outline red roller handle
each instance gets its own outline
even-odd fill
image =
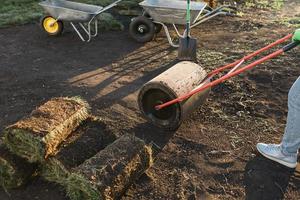
[[[189,93],[170,101],[160,105],[155,106],[155,110],[159,110],[169,106],[180,102],[189,98],[195,94],[217,85],[233,77],[253,68],[258,65],[268,60],[278,56],[284,52],[289,50],[299,45],[299,43],[291,43],[285,47],[258,60],[248,65],[236,70],[231,73],[227,74],[216,80],[203,85],[202,87],[195,89]],[[231,68],[237,65],[241,62],[248,60],[273,47],[284,42],[289,39],[293,37],[293,36],[294,35],[290,34],[265,47],[258,50],[239,60],[232,63],[219,68],[215,70],[208,74],[208,78],[209,78],[225,70],[226,69]]]
[[[293,34],[290,34],[286,36],[264,47],[248,55],[241,59],[229,64],[222,67],[216,69],[211,72],[210,72],[208,76],[211,76],[221,72],[236,65],[242,61],[242,60],[246,61],[258,55],[263,52],[268,50],[284,42],[293,37]]]

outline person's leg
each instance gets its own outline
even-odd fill
[[[283,153],[286,154],[295,154],[297,153],[299,148],[300,148],[300,77],[299,77],[290,90],[288,98],[288,112],[287,123],[284,136],[283,137],[281,145]]]
[[[300,146],[300,76],[289,91],[288,102],[288,107],[289,111],[288,112],[287,123],[284,136],[283,137],[281,145],[271,144],[258,143],[257,146],[258,151],[264,156],[279,163],[291,168],[295,168],[297,164],[297,158],[298,150]]]

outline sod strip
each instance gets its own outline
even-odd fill
[[[71,132],[75,130],[83,120],[87,119],[89,111],[89,106],[85,101],[78,97],[67,98],[63,97],[59,98],[54,98],[44,104],[32,112],[29,117],[23,119],[9,127],[4,132],[4,142],[11,151],[17,155],[26,159],[30,162],[41,162],[50,155],[55,155],[57,152],[57,147],[69,136]]]
[[[67,182],[67,178],[69,177],[71,168],[75,168],[81,164],[86,160],[92,157],[102,150],[107,146],[112,143],[117,139],[117,136],[109,130],[106,126],[99,118],[94,117],[90,117],[84,121],[80,127],[72,133],[70,137],[61,145],[61,150],[54,157],[50,157],[43,163],[42,163],[40,175],[48,181],[57,183],[61,185],[66,186]]]
[[[129,186],[143,174],[152,164],[152,151],[151,147],[145,145],[143,141],[131,135],[123,136],[90,159],[84,162],[83,164],[72,170],[72,173],[68,180],[67,195],[73,200],[90,200],[113,199],[121,197]]]
[[[5,189],[11,189],[16,188],[26,183],[32,177],[35,172],[37,168],[37,166],[38,165],[29,163],[24,159],[12,154],[8,149],[3,146],[5,145],[1,145],[0,148],[0,186],[4,188]]]

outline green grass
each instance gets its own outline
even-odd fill
[[[1,4],[0,5],[0,27],[4,27],[10,25],[24,24],[35,20],[42,16],[43,12],[43,11],[38,4],[38,0],[2,0]]]
[[[296,28],[300,28],[300,18],[299,16],[295,16],[295,17],[288,18],[284,18],[278,21],[278,23],[285,25],[289,27]]]
[[[0,27],[4,27],[16,25],[20,25],[35,22],[37,22],[44,13],[42,8],[38,4],[39,0],[1,0],[0,7]],[[122,27],[118,21],[113,18],[115,17],[110,16],[106,14],[106,15],[100,17],[101,20],[103,20],[105,25],[100,26],[100,28],[109,29],[118,29]],[[72,0],[78,2],[91,4],[105,6],[109,4],[115,0]],[[123,8],[128,8],[137,5],[138,0],[126,0],[120,4],[120,8],[125,9]]]
[[[281,9],[284,4],[284,0],[247,0],[244,2],[246,7],[251,8],[268,9],[272,9],[277,10]]]

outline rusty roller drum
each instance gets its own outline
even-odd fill
[[[169,101],[188,93],[200,85],[202,81],[206,78],[207,74],[205,70],[197,64],[187,61],[182,62],[178,63],[169,69],[153,79],[144,85],[140,91],[138,97],[138,102],[140,109],[147,119],[151,121],[154,125],[167,130],[176,130],[180,125],[184,118],[202,104],[203,104],[208,96],[210,89],[204,91],[194,95],[188,99],[179,103],[170,106],[159,110],[155,110],[155,106]]]

